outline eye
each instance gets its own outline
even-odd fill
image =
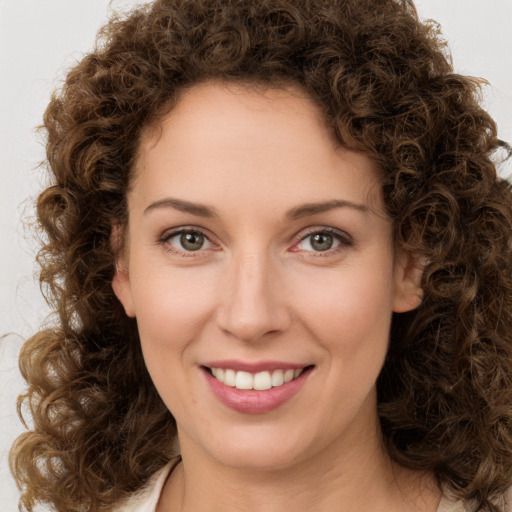
[[[334,251],[353,244],[349,236],[336,230],[328,229],[323,229],[321,230],[316,230],[307,234],[300,239],[298,243],[294,246],[293,250],[300,251],[304,251],[321,253],[324,252]]]
[[[175,250],[179,252],[195,252],[201,250],[210,249],[213,245],[207,237],[201,232],[197,230],[187,229],[188,230],[181,229],[183,230],[176,231],[165,236],[162,241]]]
[[[303,239],[299,245],[304,245],[301,247],[303,250],[326,251],[332,248],[337,241],[332,234],[328,233],[317,233],[312,235],[308,235],[305,239]]]

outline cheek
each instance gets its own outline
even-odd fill
[[[175,417],[183,417],[185,404],[189,403],[193,408],[195,400],[191,393],[193,381],[190,369],[195,368],[197,347],[203,329],[211,317],[214,294],[212,292],[211,280],[196,270],[189,272],[166,267],[157,272],[146,273],[133,284],[134,297],[137,321],[142,350],[146,366],[159,393],[167,407]]]
[[[299,312],[297,316],[302,319],[307,329],[312,332],[322,345],[332,353],[340,354],[346,362],[364,353],[365,357],[376,357],[380,359],[387,349],[392,311],[393,286],[390,271],[377,265],[346,268],[327,273],[322,280],[317,280],[308,287],[308,293],[295,290],[296,306]]]
[[[133,284],[134,298],[137,321],[143,347],[160,352],[170,352],[182,348],[192,340],[212,314],[215,291],[211,277],[196,269],[177,270],[168,267],[156,272],[150,272],[143,274]]]

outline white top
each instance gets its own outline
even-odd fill
[[[180,460],[176,458],[171,460],[168,464],[152,476],[144,488],[130,496],[128,500],[118,505],[114,512],[155,512],[157,504],[166,480],[169,474]],[[450,500],[447,495],[443,495],[437,510],[437,512],[469,512],[474,509],[460,500]],[[512,507],[509,506],[512,504],[512,494],[510,491],[506,502],[507,506],[506,511],[512,512]]]
[[[158,501],[166,480],[170,473],[179,461],[179,459],[172,459],[171,461],[153,475],[142,489],[134,493],[126,500],[121,502],[114,510],[114,512],[155,512]]]
[[[168,464],[155,473],[144,487],[130,496],[127,500],[120,503],[114,510],[114,512],[155,512],[157,504],[166,480],[169,474],[179,461],[179,458],[173,458]]]

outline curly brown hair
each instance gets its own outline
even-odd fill
[[[454,73],[437,24],[420,22],[411,0],[160,0],[113,19],[101,30],[96,48],[69,72],[63,88],[53,96],[43,119],[47,138],[47,162],[54,183],[40,194],[37,205],[39,224],[47,237],[38,257],[42,287],[59,317],[55,327],[41,331],[25,343],[19,362],[29,388],[18,405],[28,404],[34,427],[18,438],[11,452],[11,468],[23,492],[19,505],[30,511],[36,502],[51,503],[58,512],[104,511],[139,487],[170,459],[176,434],[174,419],[159,397],[144,366],[135,320],[126,316],[110,285],[116,268],[111,244],[112,226],[127,224],[126,196],[142,130],[158,121],[185,88],[211,78],[232,82],[243,81],[268,87],[298,84],[319,105],[341,146],[364,153],[378,164],[388,213],[393,222],[396,247],[423,256],[428,263],[423,275],[424,302],[415,312],[394,315],[388,357],[378,382],[379,411],[383,436],[391,457],[403,466],[434,472],[439,483],[462,498],[474,500],[478,510],[498,511],[497,500],[512,482],[512,194],[510,184],[497,176],[493,155],[500,145],[494,122],[479,104],[480,81]]]

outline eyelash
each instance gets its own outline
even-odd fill
[[[301,252],[310,253],[311,256],[316,257],[327,257],[338,253],[349,247],[353,246],[354,243],[352,237],[346,233],[337,229],[328,227],[313,227],[306,230],[307,231],[302,231],[296,238],[296,240],[291,250],[293,252]],[[320,251],[295,249],[298,244],[317,234],[323,235],[327,234],[333,237],[333,239],[339,243],[336,247],[328,249],[324,251]]]
[[[290,250],[292,252],[298,252],[309,253],[314,257],[325,257],[331,255],[336,254],[346,248],[353,246],[353,239],[346,233],[333,228],[325,227],[314,227],[306,230],[297,235]],[[200,248],[195,251],[178,249],[171,245],[169,241],[173,238],[187,234],[200,234],[210,244],[215,247],[218,247],[202,229],[194,227],[187,227],[164,232],[157,242],[164,246],[165,250],[173,254],[188,257],[196,257],[206,249]],[[297,245],[311,237],[318,234],[327,234],[333,237],[333,239],[339,242],[337,246],[323,251],[306,250],[296,249]]]
[[[213,245],[215,245],[211,240],[209,236],[205,234],[203,230],[199,228],[197,228],[190,226],[192,227],[180,228],[166,232],[159,238],[158,243],[164,246],[165,250],[173,254],[188,257],[197,257],[197,253],[201,253],[204,249],[199,249],[195,251],[180,250],[174,247],[170,244],[170,240],[175,237],[181,236],[187,234],[199,234],[208,242]]]

